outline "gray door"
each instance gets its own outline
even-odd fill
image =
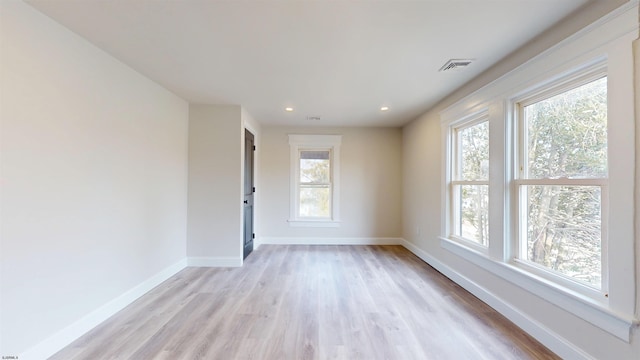
[[[245,147],[244,170],[244,242],[243,258],[245,258],[253,251],[254,227],[253,221],[254,213],[254,195],[255,191],[254,182],[254,153],[255,149],[254,142],[254,136],[252,133],[245,129]]]

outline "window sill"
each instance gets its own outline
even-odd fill
[[[292,227],[316,227],[335,228],[340,227],[341,224],[340,221],[328,220],[288,220],[289,226]]]
[[[531,293],[531,294],[541,298],[571,313],[628,343],[630,342],[631,329],[636,323],[632,315],[625,315],[617,313],[609,307],[606,300],[600,301],[560,285],[552,281],[528,272],[515,265],[493,260],[483,253],[467,247],[453,240],[441,237],[441,246],[451,252]]]

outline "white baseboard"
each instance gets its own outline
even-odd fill
[[[444,264],[413,244],[402,238],[400,243],[407,249],[450,279],[465,289],[503,315],[522,329],[561,357],[567,359],[593,359],[592,357],[574,345],[551,330],[509,304],[493,293]]]
[[[34,360],[45,359],[53,355],[77,339],[145,294],[186,267],[188,262],[184,259],[168,267],[97,309],[28,350],[18,357],[22,360]]]
[[[317,237],[261,237],[258,245],[274,244],[283,245],[398,245],[402,243],[403,239],[397,238],[370,238],[366,237],[360,238],[339,238]],[[254,242],[254,248],[256,245]]]
[[[241,257],[188,257],[187,262],[188,266],[193,267],[238,267],[242,266],[243,261]]]

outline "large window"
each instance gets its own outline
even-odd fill
[[[445,205],[447,213],[444,223],[443,246],[466,256],[466,250],[513,266],[521,272],[595,299],[607,298],[609,290],[608,268],[609,206],[608,79],[604,60],[531,87],[517,95],[505,98],[506,105],[503,109],[487,104],[479,104],[467,112],[455,107],[442,113],[447,148]]]
[[[603,263],[603,251],[606,247],[606,229],[608,169],[607,162],[607,77],[601,73],[595,73],[557,88],[551,88],[517,102],[516,106],[518,122],[519,136],[516,161],[516,194],[518,205],[518,258],[526,264],[587,285],[596,289],[603,289],[605,267]]]
[[[289,135],[291,166],[291,203],[289,225],[294,226],[338,226],[339,222],[339,165],[341,136],[335,135]]]
[[[634,247],[638,240],[636,223],[638,202],[637,151],[638,138],[631,44],[637,39],[637,32],[626,30],[638,27],[637,4],[588,28],[440,111],[442,167],[440,246],[453,257],[434,256],[471,287],[499,305],[501,301],[511,302],[519,312],[521,296],[492,293],[497,286],[489,274],[518,288],[627,342],[637,321],[637,275],[633,270],[638,259]],[[416,243],[426,242],[417,226],[433,213],[422,211],[423,217],[408,218],[408,228],[417,228],[404,234]],[[421,197],[417,201],[433,201],[432,193],[412,185],[411,190]],[[429,183],[430,172],[408,168],[407,173]],[[523,313],[538,314],[537,300],[522,306]],[[410,133],[408,148],[414,151],[421,145]],[[409,198],[409,208],[419,210],[419,205]],[[468,269],[483,269],[484,274],[470,274]],[[408,163],[413,167],[420,164],[409,157]],[[465,262],[473,263],[473,268],[466,267]]]
[[[450,231],[454,237],[484,246],[488,244],[489,230],[489,213],[488,209],[489,193],[489,125],[486,114],[463,121],[462,124],[456,124],[451,130],[452,142],[452,178],[450,190],[452,218]]]

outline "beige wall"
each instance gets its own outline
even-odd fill
[[[262,226],[257,236],[261,238],[370,238],[400,237],[401,231],[402,131],[397,128],[313,128],[263,127],[260,150],[261,154],[260,181],[258,189],[261,199],[259,215]],[[288,223],[290,201],[289,174],[290,158],[288,134],[327,134],[342,135],[340,173],[341,196],[340,201],[341,226],[337,228],[308,228],[290,227]]]
[[[1,114],[1,202],[2,212],[0,261],[1,265],[0,355],[19,355],[186,257],[187,132],[188,120],[187,103],[124,65],[22,2],[2,1],[1,22]]]
[[[189,261],[194,265],[208,265],[237,266],[241,265],[242,175],[242,141],[244,134],[240,106],[230,105],[190,105],[189,110],[189,177],[187,254],[189,258],[198,258],[197,262]]]

